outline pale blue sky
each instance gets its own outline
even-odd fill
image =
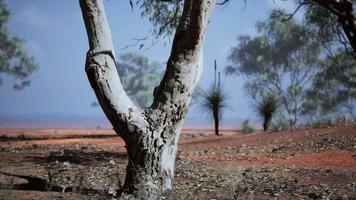
[[[84,69],[85,55],[88,48],[87,38],[78,2],[77,0],[7,0],[8,5],[11,12],[11,18],[8,26],[12,35],[20,37],[26,41],[25,46],[30,53],[40,65],[40,70],[35,74],[31,76],[31,85],[22,91],[15,91],[10,87],[11,79],[6,79],[5,83],[0,86],[0,115],[17,114],[55,114],[98,115],[102,114],[101,108],[91,108],[90,104],[96,99],[88,82]],[[234,1],[226,6],[217,6],[211,18],[204,47],[204,71],[200,83],[201,88],[207,88],[212,80],[213,76],[213,60],[217,59],[220,71],[228,64],[227,58],[230,48],[236,44],[236,38],[243,34],[255,35],[254,25],[257,21],[266,19],[272,8],[278,6],[291,11],[295,6],[291,1],[283,2],[276,0],[274,4],[272,0],[249,0],[245,6],[244,0]],[[118,54],[124,53],[121,48],[131,43],[133,38],[141,38],[148,35],[152,25],[145,19],[141,18],[137,6],[132,12],[128,0],[105,0],[106,10],[113,34],[114,46]],[[230,97],[229,102],[232,110],[227,113],[228,117],[244,119],[249,118],[256,118],[243,91],[243,81],[241,77],[223,77],[223,82]],[[167,60],[170,52],[170,42],[165,46],[160,41],[157,45],[145,51],[139,50],[137,46],[124,50],[141,53],[151,60],[163,63]],[[190,111],[189,116],[197,116],[201,115],[199,106],[193,105]]]

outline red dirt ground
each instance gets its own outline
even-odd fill
[[[211,130],[185,130],[181,136],[177,158],[177,167],[175,193],[171,199],[184,199],[188,198],[199,199],[251,199],[252,190],[255,199],[308,199],[339,198],[356,199],[356,126],[339,126],[334,128],[304,129],[273,133],[264,133],[260,132],[244,135],[237,131],[223,131],[223,136],[215,136]],[[52,158],[58,159],[60,164],[66,159],[79,165],[100,166],[112,159],[119,164],[122,176],[126,163],[124,142],[111,130],[61,129],[50,129],[0,129],[0,136],[6,139],[0,140],[1,155],[0,166],[0,172],[12,172],[16,174],[23,174],[27,171],[31,171],[32,176],[43,177],[45,162],[53,164]],[[58,195],[56,192],[48,192],[47,198]],[[71,193],[66,193],[68,198],[74,198],[77,194]],[[92,157],[83,159],[82,153]],[[292,183],[294,178],[299,184]],[[19,197],[24,198],[18,190]],[[97,154],[98,151],[106,154]],[[45,198],[46,194],[40,193]],[[103,158],[108,155],[112,157]],[[272,190],[269,185],[273,185]],[[27,189],[24,193],[28,194]]]

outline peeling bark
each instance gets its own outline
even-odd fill
[[[116,60],[109,26],[106,18],[102,0],[79,0],[87,32],[90,49],[87,54],[85,69],[91,85],[105,114],[110,121],[116,133],[124,139],[128,153],[129,161],[127,168],[125,182],[121,190],[121,197],[139,199],[156,199],[160,196],[169,194],[172,190],[177,145],[183,122],[191,101],[192,94],[202,72],[202,49],[204,37],[211,13],[215,4],[215,0],[185,0],[183,13],[173,41],[171,53],[168,60],[165,74],[159,86],[155,89],[153,104],[148,108],[141,108],[133,103],[124,90],[116,69]]]

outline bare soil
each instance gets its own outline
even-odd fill
[[[315,129],[302,129],[291,131],[268,133],[259,132],[245,135],[237,131],[223,130],[223,136],[215,136],[211,130],[184,130],[179,143],[179,151],[177,156],[174,192],[168,199],[302,199],[356,199],[356,126],[339,126],[338,127]],[[124,180],[127,157],[123,141],[110,130],[64,129],[45,129],[0,129],[0,199],[107,199],[114,194]]]

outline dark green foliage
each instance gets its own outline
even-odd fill
[[[117,65],[117,69],[120,76],[121,81],[127,93],[133,101],[141,106],[148,106],[153,98],[153,91],[154,87],[158,85],[161,77],[161,65],[156,62],[150,62],[146,57],[133,53],[126,53],[121,56]]]
[[[247,119],[243,122],[242,127],[242,133],[245,134],[249,134],[254,132],[254,129],[252,125],[250,124],[248,119]]]
[[[30,84],[30,82],[28,79],[29,75],[36,71],[38,69],[38,65],[34,61],[34,57],[29,57],[26,51],[22,46],[23,41],[16,37],[10,37],[6,25],[9,19],[10,13],[4,1],[0,0],[0,75],[6,75],[10,76],[14,78],[14,82],[13,87],[18,90],[22,89]],[[0,84],[3,82],[0,76]]]
[[[215,73],[214,82],[210,88],[206,91],[202,91],[202,108],[207,112],[213,116],[215,127],[215,134],[219,136],[219,122],[222,117],[223,112],[224,110],[228,105],[227,106],[227,101],[228,97],[223,89],[222,85],[220,82],[220,71],[218,74],[218,79],[217,76],[217,72],[216,59],[215,62],[215,67],[214,65]]]
[[[266,131],[267,131],[270,125],[273,115],[276,111],[278,107],[278,101],[276,97],[272,95],[267,95],[266,97],[262,99],[262,100],[257,106],[257,111],[259,115],[263,118],[263,130]]]

